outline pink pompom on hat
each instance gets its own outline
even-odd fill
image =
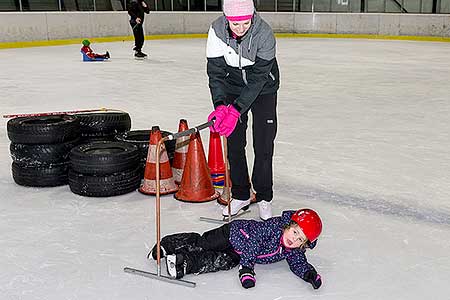
[[[253,0],[224,0],[223,5],[223,11],[228,21],[242,21],[251,19],[253,15],[254,11],[254,5]]]

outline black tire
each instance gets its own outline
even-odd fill
[[[75,172],[94,175],[109,174],[120,172],[138,167],[139,163],[139,153],[137,147],[133,144],[121,142],[95,142],[91,143],[83,144],[73,148],[70,153],[70,161],[71,167]]]
[[[146,160],[148,153],[150,134],[151,130],[135,130],[131,131],[128,131],[124,133],[116,135],[115,139],[119,141],[131,143],[137,146],[139,150],[140,154],[141,163],[145,166]],[[175,146],[176,142],[174,139],[169,141],[165,141],[165,145],[168,156],[171,164],[173,159],[175,150]],[[166,131],[160,131],[163,138],[173,133]]]
[[[76,172],[72,170],[69,171],[69,185],[72,192],[79,195],[91,197],[106,197],[120,195],[134,191],[140,186],[141,180],[138,167],[134,169],[108,175],[87,175]]]
[[[47,144],[64,143],[64,142],[76,139],[80,134],[80,126],[79,121],[75,116],[67,115],[55,115],[53,116],[25,117],[14,118],[8,121],[7,126],[8,136],[11,142],[21,144]]]
[[[80,120],[80,125],[81,135],[84,137],[91,138],[109,136],[113,137],[115,134],[124,132],[130,130],[131,126],[131,119],[128,113],[124,112],[107,112],[103,113],[99,113],[77,114],[76,117]]]
[[[94,135],[84,134],[82,135],[81,136],[81,143],[86,144],[84,143],[89,143],[103,141],[115,141],[115,134],[101,135]]]
[[[18,184],[23,186],[40,187],[51,187],[65,185],[68,183],[68,169],[69,165],[68,163],[56,164],[45,166],[22,166],[14,162],[12,164],[12,174],[14,181]]]
[[[69,154],[72,148],[79,144],[79,138],[64,143],[52,144],[40,144],[34,145],[10,143],[10,150],[11,156],[14,162],[22,166],[38,166],[43,165],[56,164],[66,162],[69,160]]]

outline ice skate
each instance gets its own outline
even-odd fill
[[[266,220],[272,217],[272,207],[271,202],[262,200],[263,201],[258,202],[259,212],[260,218],[265,221]]]
[[[166,258],[167,271],[170,276],[171,277],[175,279],[179,279],[183,277],[186,273],[187,262],[182,254],[171,254],[173,255],[168,255]]]
[[[244,213],[248,209],[252,199],[244,200],[231,199],[230,208],[231,217],[235,217]],[[223,209],[222,214],[224,218],[224,219],[229,217],[228,206],[225,206]]]
[[[143,60],[147,58],[147,55],[144,53],[140,51],[136,51],[136,53],[134,55],[135,59],[139,60]]]

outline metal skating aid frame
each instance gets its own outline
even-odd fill
[[[160,176],[160,154],[162,143],[168,140],[172,140],[180,137],[189,135],[197,132],[210,126],[212,126],[214,121],[210,121],[195,127],[188,130],[169,135],[159,140],[157,144],[156,153],[156,218],[157,252],[157,274],[136,269],[127,267],[124,268],[124,272],[132,274],[138,275],[171,283],[182,285],[188,287],[194,288],[196,285],[196,283],[180,279],[174,279],[174,278],[161,275],[161,253],[160,242],[161,238],[160,221]]]
[[[144,271],[131,268],[125,266],[124,271],[124,272],[150,278],[159,280],[184,286],[194,288],[196,285],[196,283],[180,279],[174,279],[171,277],[166,276],[162,275],[157,275],[159,274]]]

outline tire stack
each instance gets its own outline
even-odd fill
[[[86,143],[73,148],[70,153],[69,185],[72,192],[79,195],[91,197],[106,197],[119,195],[134,191],[140,186],[141,181],[141,177],[140,173],[141,169],[140,157],[138,148],[133,144],[122,142],[99,141],[97,142]]]
[[[116,135],[115,140],[123,142],[130,143],[134,145],[139,149],[140,163],[140,168],[141,178],[143,178],[146,164],[146,160],[148,155],[149,142],[151,130],[133,130],[129,131]],[[176,140],[165,141],[165,146],[168,156],[171,165],[173,160],[175,149]],[[166,131],[161,131],[162,138],[171,134],[170,132]]]
[[[124,112],[105,112],[103,113],[91,113],[77,114],[76,116],[80,121],[80,130],[82,142],[87,143],[97,141],[113,141],[115,136],[131,129],[131,119],[128,113]]]
[[[79,119],[74,116],[68,115],[56,115],[52,116],[21,117],[8,120],[7,127],[8,136],[11,142],[10,147],[10,151],[13,162],[12,165],[12,175],[15,182],[20,185],[38,187],[48,187],[64,185],[68,183],[69,156],[70,149],[79,143],[80,129]]]

